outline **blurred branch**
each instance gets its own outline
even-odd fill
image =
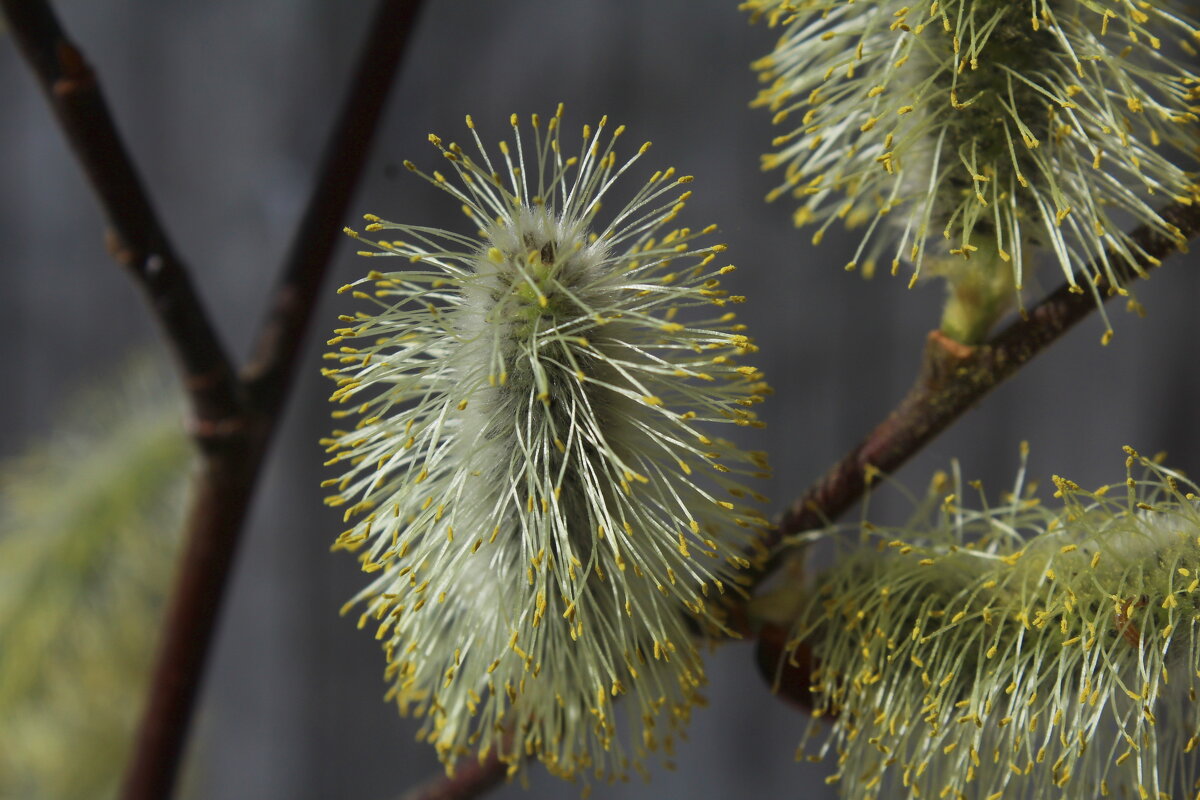
[[[111,251],[143,288],[182,365],[185,384],[194,404],[194,435],[205,456],[186,523],[184,554],[164,625],[153,683],[124,788],[124,800],[160,800],[171,795],[219,608],[255,483],[290,385],[306,327],[348,203],[363,168],[372,136],[422,0],[381,0],[358,62],[347,100],[334,127],[313,191],[244,378],[239,382],[180,261],[169,242],[114,125],[95,76],[78,49],[70,43],[46,0],[0,0],[0,5],[27,60],[33,68],[112,225]]]
[[[364,55],[322,157],[316,181],[274,291],[271,307],[260,325],[251,359],[242,373],[252,406],[259,409],[276,409],[280,405],[294,369],[323,278],[337,242],[344,238],[340,224],[368,155],[370,143],[390,87],[395,66],[403,54],[421,4],[418,0],[382,3],[369,29]]]
[[[400,800],[467,800],[480,796],[504,781],[509,769],[508,765],[500,761],[494,753],[482,762],[466,761],[457,766],[453,776],[438,776],[404,794]]]
[[[897,408],[858,445],[832,467],[787,510],[764,544],[773,549],[787,536],[823,526],[857,502],[866,490],[869,469],[892,473],[988,393],[1098,307],[1092,294],[1074,292],[1065,284],[1025,315],[982,345],[972,347],[953,342],[936,331],[929,335],[920,376]],[[1162,218],[1180,230],[1178,239],[1142,225],[1131,236],[1147,257],[1141,260],[1146,269],[1184,247],[1186,241],[1200,234],[1200,205],[1175,204],[1160,211]],[[1127,268],[1121,278],[1130,281],[1139,276]],[[1117,269],[1122,259],[1112,258],[1109,262]],[[1093,264],[1089,271],[1102,275],[1103,271]],[[759,579],[772,571],[769,565]],[[1104,296],[1105,301],[1115,295],[1111,292]]]
[[[225,422],[238,413],[238,390],[230,362],[181,262],[170,243],[113,120],[96,77],[78,48],[69,41],[55,14],[45,0],[0,0],[0,7],[23,54],[34,71],[63,132],[98,197],[110,225],[109,246],[114,257],[125,266],[146,295],[181,366],[199,430]]]

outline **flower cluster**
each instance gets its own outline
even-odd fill
[[[685,723],[705,674],[692,638],[697,626],[723,626],[719,596],[737,586],[757,529],[765,523],[739,476],[765,475],[765,458],[705,432],[713,423],[759,426],[752,409],[768,390],[758,369],[738,362],[756,349],[730,308],[744,300],[720,288],[722,245],[697,243],[714,229],[670,228],[690,194],[673,168],[656,172],[603,222],[597,213],[617,181],[649,147],[623,162],[613,150],[624,126],[606,136],[607,121],[585,127],[577,154],[566,153],[560,109],[549,120],[534,115],[525,134],[512,116],[513,145],[501,141],[498,158],[488,153],[467,117],[477,155],[430,135],[457,180],[413,170],[456,199],[478,231],[476,236],[368,218],[367,232],[392,234],[362,255],[400,258],[407,263],[343,287],[371,308],[343,318],[327,374],[339,384],[333,397],[357,423],[324,441],[345,474],[326,482],[352,522],[335,546],[358,552],[373,581],[350,605],[364,604],[360,626],[373,619],[387,654],[390,696],[402,710],[426,717],[423,733],[449,768],[460,755],[495,753],[514,766],[529,754],[565,778],[591,770],[601,777],[623,776],[630,764],[615,733],[613,700],[631,692],[635,769],[646,751],[671,748],[674,730]]]
[[[1198,24],[1167,0],[1134,3],[1117,0],[951,0],[915,5],[893,0],[748,0],[742,7],[785,29],[773,53],[755,64],[766,86],[755,101],[792,129],[774,140],[776,151],[764,157],[764,168],[784,167],[784,178],[768,198],[790,194],[800,201],[795,223],[816,226],[815,243],[836,220],[868,227],[852,263],[870,273],[879,257],[890,257],[893,274],[903,260],[912,263],[914,283],[927,259],[937,274],[977,284],[984,279],[1020,289],[1026,277],[1026,247],[1049,249],[1075,288],[1121,287],[1123,273],[1153,262],[1120,227],[1130,220],[1177,239],[1180,232],[1158,214],[1153,204],[1196,199],[1194,177],[1178,165],[1195,154],[1200,77],[1186,68],[1180,51],[1193,56]],[[877,235],[886,218],[893,221],[889,235]]]
[[[1197,791],[1194,749],[1200,741],[1200,704],[1196,704],[1200,661],[1200,499],[1182,477],[1128,450],[1126,485],[1085,491],[1069,480],[1054,478],[1064,508],[1053,512],[1021,489],[1000,507],[971,510],[960,505],[961,485],[949,496],[943,475],[914,523],[896,532],[863,525],[864,539],[879,546],[859,548],[822,579],[819,592],[803,614],[791,647],[806,641],[817,663],[811,680],[818,715],[833,719],[826,741],[812,758],[835,752],[844,797],[1047,797],[1190,797]],[[1131,477],[1138,463],[1146,470],[1142,480]]]

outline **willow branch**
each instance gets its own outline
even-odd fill
[[[438,776],[404,794],[400,800],[468,800],[480,796],[504,781],[509,769],[508,765],[500,761],[494,753],[483,762],[465,761],[457,766],[453,776]]]
[[[825,525],[860,499],[866,487],[868,470],[892,473],[1000,383],[1007,379],[1096,308],[1095,297],[1063,285],[1027,314],[981,346],[971,347],[954,344],[936,332],[930,335],[921,375],[897,408],[859,444],[831,468],[786,511],[765,544],[773,549],[785,537]],[[1200,233],[1200,205],[1173,204],[1160,212],[1162,218],[1180,232],[1176,238],[1143,225],[1132,233],[1133,241],[1147,257],[1140,260],[1144,273]],[[1130,268],[1120,277],[1127,282],[1139,276]],[[1088,271],[1103,274],[1096,264]],[[1109,261],[1114,264],[1123,263],[1115,255]]]
[[[184,381],[199,430],[223,425],[238,412],[238,389],[231,364],[179,258],[169,240],[118,131],[94,73],[78,48],[68,39],[51,7],[43,0],[0,0],[10,31],[35,74],[67,140],[95,192],[110,225],[109,246],[112,253],[142,289],[182,369]]]

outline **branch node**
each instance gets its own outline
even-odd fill
[[[104,232],[104,242],[105,250],[114,261],[123,267],[131,270],[135,269],[137,261],[137,254],[114,228],[108,227]]]
[[[778,527],[765,535],[762,543],[774,550],[785,537],[828,524],[861,498],[868,485],[866,464],[884,472],[893,472],[989,392],[1098,307],[1093,298],[1074,292],[1074,284],[1066,283],[984,344],[970,347],[952,341],[935,331],[928,336],[919,378],[897,407],[868,436],[834,465],[782,514]],[[1147,276],[1168,256],[1183,249],[1179,236],[1189,239],[1200,233],[1200,206],[1184,200],[1163,208],[1159,215],[1173,227],[1171,236],[1143,224],[1130,235],[1142,258],[1134,275]],[[756,578],[758,584],[781,562],[778,552]],[[1093,262],[1090,272],[1104,275],[1103,263]]]
[[[974,359],[986,350],[986,346],[975,346],[962,343],[949,337],[939,330],[933,330],[928,334],[921,364],[921,381],[931,389],[936,390],[955,378]]]
[[[54,44],[60,75],[53,80],[52,91],[55,97],[60,99],[76,92],[93,88],[96,82],[94,73],[80,50],[63,37]]]

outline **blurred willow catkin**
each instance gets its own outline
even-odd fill
[[[0,797],[65,800],[111,796],[116,789],[137,716],[154,647],[159,610],[171,577],[191,451],[181,424],[181,402],[163,367],[144,356],[133,361],[113,380],[84,392],[53,420],[51,431],[20,454],[0,463]]]

